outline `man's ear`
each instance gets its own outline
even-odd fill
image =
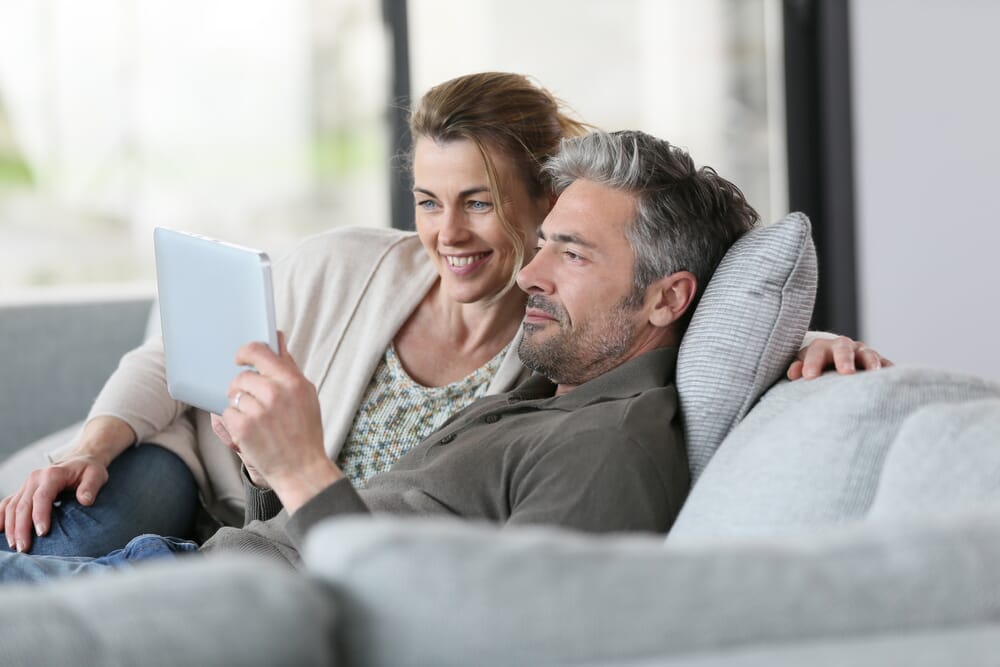
[[[647,290],[646,304],[650,307],[649,318],[650,323],[657,327],[666,327],[682,317],[693,301],[697,290],[697,279],[690,271],[680,271],[664,277],[651,284]]]

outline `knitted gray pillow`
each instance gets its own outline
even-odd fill
[[[774,224],[748,232],[729,249],[707,286],[680,345],[676,376],[692,479],[697,479],[722,441],[767,389],[782,376],[799,349],[811,318],[816,293],[817,267],[809,220],[803,213],[791,213]]]

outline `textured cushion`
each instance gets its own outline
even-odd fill
[[[977,377],[937,370],[898,367],[846,376],[828,373],[817,380],[784,381],[770,390],[725,441],[690,494],[669,535],[667,543],[712,537],[761,536],[813,530],[819,526],[863,519],[872,507],[888,455],[898,446],[896,440],[912,438],[912,429],[902,428],[909,417],[930,406],[1000,398],[1000,386]],[[929,432],[928,437],[943,448],[935,458],[938,466],[960,465],[959,450]],[[907,502],[906,494],[918,495],[921,482],[895,482],[911,491],[892,490],[896,506]],[[960,483],[959,475],[948,475],[949,485]],[[955,423],[939,425],[938,429],[955,428]],[[955,420],[968,413],[958,410]],[[948,494],[950,489],[939,489],[938,494]],[[908,459],[920,456],[916,451]]]
[[[721,442],[764,392],[782,376],[799,349],[811,318],[817,282],[817,264],[808,218],[800,213],[792,213],[775,224],[751,231],[738,240],[725,256],[706,288],[680,346],[676,377],[693,480],[697,479]]]
[[[912,659],[904,638],[943,629],[974,628],[1000,619],[1000,532],[994,514],[988,513],[907,524],[867,524],[815,532],[810,539],[735,540],[723,545],[669,547],[654,537],[599,537],[541,528],[498,529],[459,521],[342,519],[318,525],[309,538],[304,556],[309,571],[335,585],[344,614],[341,637],[345,660],[350,665],[611,665],[647,660],[648,664],[671,664],[670,659],[692,658],[691,664],[718,664],[705,658],[757,652],[762,659],[737,664],[836,665],[873,664],[872,660],[853,661],[852,651],[864,651],[864,644],[836,651],[844,641],[897,638],[893,651],[882,649],[883,664],[929,664]],[[941,664],[991,664],[995,650],[975,662],[961,662],[964,637],[957,637],[951,647],[958,652]],[[811,644],[826,661],[812,661],[804,646]],[[768,661],[783,649],[792,651],[785,662]]]

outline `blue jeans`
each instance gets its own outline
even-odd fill
[[[75,556],[35,555],[26,553],[6,552],[0,553],[0,582],[41,582],[64,577],[113,571],[128,568],[136,562],[156,559],[173,558],[179,553],[195,552],[199,548],[195,542],[153,535],[142,535],[130,540],[125,547],[98,558]]]
[[[89,507],[81,505],[75,500],[75,489],[60,494],[52,513],[52,524],[46,536],[33,538],[30,553],[36,555],[79,556],[98,557],[123,548],[134,537],[144,534],[191,536],[198,505],[198,490],[192,473],[178,456],[152,443],[126,449],[108,468],[109,480],[99,491],[95,503]],[[0,539],[0,552],[11,552],[5,537]]]

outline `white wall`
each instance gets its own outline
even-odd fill
[[[1000,348],[995,344],[1000,322],[1000,213],[1000,37],[1000,3],[989,0],[855,0],[851,5],[852,64],[857,195],[860,309],[863,339],[899,363],[947,368],[975,373],[1000,381]]]

